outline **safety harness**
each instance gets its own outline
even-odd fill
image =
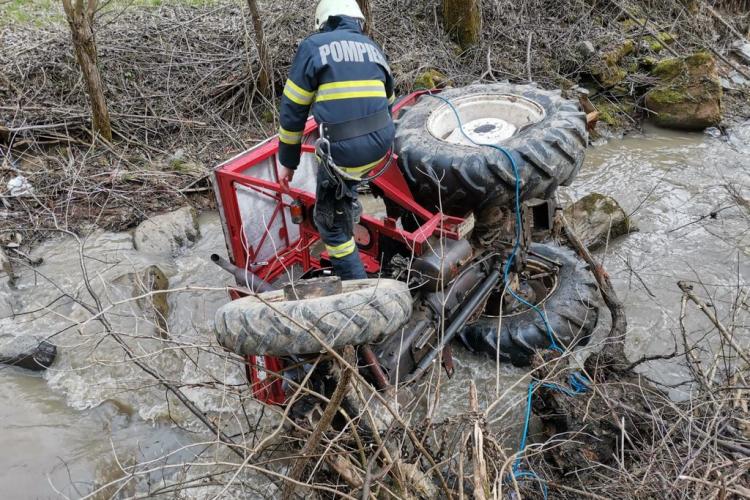
[[[384,174],[391,165],[393,160],[392,149],[386,153],[384,166],[376,173],[365,178],[355,176],[348,172],[346,168],[336,165],[331,154],[331,142],[338,142],[366,135],[382,129],[388,126],[392,120],[390,111],[386,109],[362,118],[336,123],[321,123],[319,127],[319,137],[315,144],[316,154],[320,161],[321,166],[326,169],[329,177],[336,187],[336,199],[340,199],[346,196],[352,197],[350,190],[355,189],[357,185],[372,181]],[[356,184],[351,187],[347,186],[347,182]],[[383,158],[374,163],[380,163]]]

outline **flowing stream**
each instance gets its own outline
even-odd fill
[[[111,341],[91,344],[102,328],[74,299],[88,302],[91,298],[81,284],[79,242],[69,237],[44,242],[32,255],[45,259],[41,267],[20,269],[17,291],[0,292],[0,297],[16,311],[37,311],[29,315],[0,319],[0,333],[49,335],[58,331],[59,361],[43,376],[5,367],[0,368],[0,395],[5,403],[1,408],[0,457],[0,489],[4,498],[37,498],[78,497],[117,476],[117,462],[152,459],[202,438],[195,428],[185,428],[187,417],[164,403],[164,390],[153,389],[149,378],[124,361],[122,350]],[[730,190],[750,198],[750,124],[719,137],[651,129],[591,148],[585,165],[574,185],[561,191],[563,200],[573,200],[593,191],[613,196],[632,216],[641,231],[613,242],[598,252],[628,310],[629,330],[626,345],[631,360],[645,355],[670,354],[679,336],[680,280],[693,281],[697,292],[714,303],[723,322],[732,323],[730,312],[740,289],[750,280],[750,208],[739,205]],[[83,256],[94,290],[111,309],[112,329],[134,340],[143,357],[161,368],[172,379],[190,385],[208,374],[242,384],[242,372],[210,356],[202,348],[214,342],[210,328],[214,310],[228,299],[221,289],[231,279],[207,261],[211,252],[226,252],[218,216],[212,212],[199,217],[201,237],[195,244],[175,255],[150,255],[134,250],[130,234],[96,233],[85,241]],[[507,390],[507,404],[498,406],[497,417],[508,411],[503,421],[512,436],[520,423],[526,386],[523,371],[456,348],[457,375],[444,386],[438,416],[465,410],[469,378],[475,378],[484,406]],[[169,295],[168,329],[173,340],[194,345],[195,356],[189,362],[164,349],[152,353],[150,340],[157,328],[152,321],[133,321],[126,308],[141,308],[143,303],[131,299],[138,275],[156,264],[168,277],[170,288],[184,290]],[[653,361],[642,366],[643,373],[668,385],[686,380],[686,370],[676,361]],[[202,410],[221,411],[226,403],[198,385],[185,390]],[[711,328],[694,308],[687,315],[687,334],[696,339]],[[736,326],[741,343],[749,344],[748,324]],[[672,389],[673,398],[687,398],[689,385]],[[593,344],[607,331],[608,323],[605,312]],[[180,461],[180,453],[170,459]]]

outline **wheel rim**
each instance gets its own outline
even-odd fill
[[[509,94],[480,94],[451,99],[451,106],[445,103],[432,112],[427,121],[427,130],[436,138],[444,142],[477,147],[474,143],[485,144],[497,144],[512,137],[528,126],[542,121],[546,114],[544,108],[535,102],[520,96]],[[460,128],[453,107],[458,112],[463,126],[463,133]]]
[[[555,292],[559,285],[559,275],[558,268],[540,260],[533,259],[529,259],[525,270],[521,278],[521,283],[523,287],[524,283],[534,294],[534,299],[528,301],[537,307],[541,307]],[[505,299],[501,303],[502,289],[491,294],[489,298],[483,315],[487,317],[491,317],[495,318],[499,317],[501,304],[507,307],[509,294],[506,294]],[[523,314],[530,310],[529,307],[521,304],[522,308],[509,312],[502,313],[503,318],[511,317]],[[513,302],[518,302],[514,298]]]

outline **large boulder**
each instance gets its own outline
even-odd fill
[[[608,196],[597,193],[591,193],[565,208],[564,213],[566,219],[582,242],[589,250],[594,250],[619,237],[637,230],[617,201]]]
[[[656,64],[652,72],[661,81],[645,95],[645,106],[653,115],[653,119],[657,125],[664,127],[691,130],[699,130],[720,124],[722,116],[722,87],[713,56],[703,51],[687,57],[666,59]]]
[[[134,239],[135,248],[139,251],[152,254],[169,256],[173,256],[182,248],[190,245],[196,241],[200,235],[196,211],[190,207],[184,207],[172,212],[155,216],[142,222],[135,230]]]
[[[2,334],[0,337],[0,364],[4,364],[11,365],[35,371],[41,371],[50,367],[54,361],[56,357],[57,350],[56,346],[45,340],[31,335],[24,335],[14,336],[7,334]]]

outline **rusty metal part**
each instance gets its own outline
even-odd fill
[[[284,286],[284,292],[285,300],[297,300],[323,297],[342,293],[342,284],[340,278],[335,276],[331,276],[304,280],[300,280],[294,283],[289,283]]]
[[[429,312],[421,308],[415,308],[416,313],[405,327],[398,333],[393,335],[384,342],[375,347],[376,356],[380,361],[380,367],[386,371],[390,383],[394,384],[410,373],[415,364],[412,348],[418,338],[427,332],[434,335],[434,320],[429,317]]]
[[[530,199],[521,204],[521,219],[522,223],[519,246],[513,262],[512,271],[517,274],[523,273],[527,267],[530,250],[529,249],[534,239],[534,235],[541,233],[546,234],[552,230],[554,224],[555,210],[556,203],[552,200],[548,199]]]
[[[255,274],[248,270],[236,266],[217,254],[212,254],[210,257],[211,261],[234,276],[237,283],[240,286],[246,287],[255,293],[262,293],[275,290],[273,286]]]
[[[419,362],[406,383],[408,383],[418,380],[431,365],[435,359],[453,339],[466,322],[484,302],[493,289],[500,280],[502,274],[499,268],[495,268],[490,274],[476,289],[451,321],[450,325],[446,328],[442,338],[438,344],[425,356]]]
[[[466,240],[439,240],[435,239],[432,246],[432,250],[415,259],[411,268],[412,272],[424,280],[426,289],[433,292],[441,290],[458,275],[461,268],[470,261],[473,255],[471,244]]]
[[[449,344],[445,346],[442,352],[442,364],[445,370],[448,377],[451,378],[455,372],[455,368],[453,359],[452,354],[452,346]]]
[[[386,374],[383,370],[377,357],[369,345],[364,345],[360,347],[360,351],[366,363],[378,390],[383,391],[390,387],[390,383]]]

